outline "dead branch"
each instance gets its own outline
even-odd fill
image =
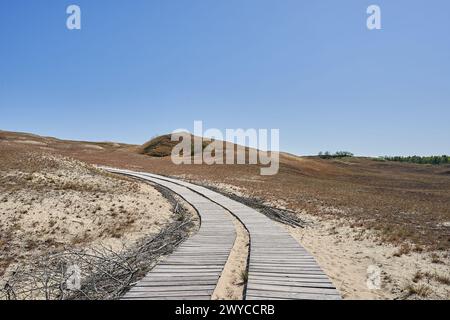
[[[108,247],[101,245],[85,248],[66,248],[60,252],[48,255],[37,260],[31,265],[21,266],[5,278],[4,284],[0,283],[0,300],[33,299],[62,300],[71,300],[75,299],[90,300],[118,299],[126,292],[154,266],[160,257],[169,254],[182,242],[187,238],[194,225],[187,211],[167,190],[162,190],[163,195],[172,203],[172,210],[178,218],[155,236],[149,236],[129,247],[125,247],[116,251]],[[81,287],[73,288],[69,284],[74,274],[67,271],[70,266],[77,266],[80,271]]]

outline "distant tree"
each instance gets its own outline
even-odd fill
[[[450,163],[450,159],[449,156],[445,155],[439,156],[427,156],[423,157],[415,155],[413,156],[387,156],[383,157],[383,159],[389,161],[406,162],[420,164],[430,164],[435,165],[446,164]]]
[[[346,151],[339,151],[334,154],[334,157],[338,158],[347,157],[352,157],[354,156],[353,153]]]
[[[318,156],[323,159],[341,158],[346,157],[353,157],[353,153],[346,151],[339,151],[333,154],[332,155],[329,151],[321,152],[323,151],[319,152]]]

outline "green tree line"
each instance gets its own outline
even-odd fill
[[[421,164],[433,164],[437,165],[442,164],[446,164],[450,163],[450,157],[446,155],[441,155],[443,156],[423,156],[425,157],[419,156],[386,156],[381,158],[388,161],[406,162]]]

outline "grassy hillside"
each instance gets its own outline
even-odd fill
[[[22,144],[26,143],[27,148],[60,154],[91,163],[144,171],[185,178],[196,182],[227,185],[242,191],[246,196],[260,198],[278,203],[290,209],[299,211],[304,210],[309,213],[332,219],[337,219],[349,224],[375,230],[379,236],[380,241],[397,244],[407,241],[421,248],[448,250],[450,246],[450,165],[431,166],[408,163],[381,161],[359,157],[336,159],[321,159],[317,157],[301,157],[280,153],[280,172],[274,176],[260,176],[260,165],[174,165],[168,156],[172,146],[168,135],[156,138],[141,146],[64,141],[18,134],[13,134],[2,132],[0,138],[0,150],[9,144]]]
[[[171,135],[167,135],[158,136],[145,143],[137,149],[139,153],[154,157],[167,157],[171,155],[172,149],[180,142],[171,140]],[[194,147],[193,149],[194,142],[200,140],[201,138],[190,135],[192,148],[191,149],[191,155],[195,154],[194,153]],[[202,143],[202,150],[212,141],[208,139],[203,139],[201,143]]]

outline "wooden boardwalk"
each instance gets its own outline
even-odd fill
[[[281,226],[255,210],[229,198],[204,187],[182,181],[148,173],[138,173],[137,176],[160,184],[169,183],[186,188],[226,209],[240,220],[245,226],[249,232],[250,238],[250,253],[248,271],[248,279],[245,298],[249,300],[292,299],[318,300],[341,299],[340,295],[325,273],[320,268],[313,257]]]
[[[154,268],[121,299],[130,300],[210,300],[223,269],[227,261],[236,237],[236,232],[230,215],[225,209],[187,188],[173,183],[139,175],[130,172],[114,171],[115,172],[125,174],[157,183],[171,190],[179,195],[192,205],[200,215],[201,223],[199,232],[179,246],[170,256],[161,262]]]

